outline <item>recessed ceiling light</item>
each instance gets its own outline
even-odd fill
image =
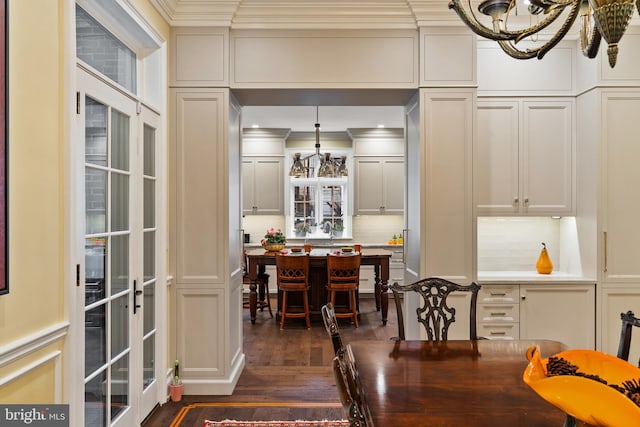
[[[254,128],[258,128],[260,127],[259,124],[252,124],[251,127]]]
[[[383,128],[386,126],[383,124],[378,124],[377,127],[379,128]]]

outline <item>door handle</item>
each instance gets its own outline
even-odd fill
[[[134,297],[133,295],[134,300],[133,309],[133,313],[136,314],[138,308],[141,308],[141,305],[137,303],[137,297],[143,294],[143,291],[137,289],[137,282],[135,279],[133,283],[134,287]]]

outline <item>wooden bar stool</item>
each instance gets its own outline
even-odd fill
[[[327,266],[328,278],[327,282],[328,300],[335,308],[335,316],[338,318],[351,318],[356,328],[358,327],[356,294],[359,284],[359,279],[361,256],[359,253],[352,255],[327,255]],[[344,292],[348,293],[348,298],[347,311],[338,311],[335,300],[336,292]]]
[[[308,298],[309,284],[309,255],[284,255],[276,254],[277,284],[278,288],[282,293],[282,307],[280,323],[280,329],[284,329],[285,318],[305,318],[307,330],[311,328],[310,319],[310,314]],[[288,301],[289,293],[301,293],[303,303],[302,307],[290,307]]]
[[[256,310],[259,309],[262,311],[267,308],[271,319],[273,315],[270,302],[269,287],[269,274],[263,272],[258,274],[256,279],[257,293],[258,293],[257,298],[256,305],[251,312],[252,316],[254,316]],[[247,272],[247,266],[248,264],[246,254],[246,249],[243,249],[244,262],[243,269],[243,286],[251,286],[251,281]],[[250,296],[243,297],[243,308],[251,309],[250,304]],[[250,320],[255,324],[255,317]]]

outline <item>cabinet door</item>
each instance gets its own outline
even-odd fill
[[[284,211],[284,203],[283,158],[244,158],[242,162],[242,178],[243,186],[242,190],[243,210],[243,214],[283,215]]]
[[[636,316],[640,314],[640,283],[632,287],[606,288],[603,291],[602,316],[603,321],[602,332],[603,336],[602,351],[609,354],[616,355],[619,343],[621,331],[621,314],[630,310],[635,312]],[[640,331],[636,327],[632,332],[631,348],[629,356],[629,362],[635,365],[638,364],[640,357]]]
[[[257,207],[254,202],[255,186],[255,165],[254,160],[244,158],[242,161],[242,168],[241,172],[242,176],[242,211],[243,215],[249,215],[254,214]]]
[[[355,160],[355,186],[354,215],[365,215],[380,214],[383,206],[382,191],[382,163],[379,159],[363,158],[359,158]]]
[[[558,100],[541,102],[523,101],[523,129],[520,147],[520,184],[521,212],[531,215],[564,215],[573,213],[573,181],[574,148],[573,101]]]
[[[397,159],[386,159],[382,161],[382,173],[383,205],[385,214],[393,214],[402,215],[404,212],[404,193],[405,171],[405,164],[403,159],[399,158]]]
[[[604,110],[606,126],[604,138],[604,180],[603,184],[604,220],[603,228],[604,236],[603,248],[604,252],[602,258],[604,279],[607,284],[640,283],[640,264],[637,259],[640,252],[640,227],[638,227],[638,213],[640,209],[640,199],[637,195],[637,186],[640,181],[640,169],[637,162],[640,157],[640,146],[637,135],[637,121],[640,116],[640,92],[626,94],[614,93],[606,94]]]
[[[478,135],[474,148],[475,204],[479,215],[504,215],[516,213],[520,202],[519,189],[518,142],[519,138],[518,111],[518,103],[513,101],[478,101],[477,121],[478,125]]]
[[[520,292],[521,297],[520,306],[520,339],[548,339],[562,342],[570,348],[595,349],[595,285],[553,285],[520,285]]]

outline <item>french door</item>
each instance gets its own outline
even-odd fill
[[[138,426],[158,401],[160,372],[157,368],[157,260],[156,240],[157,161],[156,141],[159,118],[154,112],[145,108],[128,94],[92,72],[79,67],[77,72],[78,96],[79,162],[82,172],[79,207],[83,210],[78,253],[84,253],[84,264],[80,270],[84,288],[84,301],[80,318],[84,318],[84,333],[79,343],[83,353],[84,426]]]

